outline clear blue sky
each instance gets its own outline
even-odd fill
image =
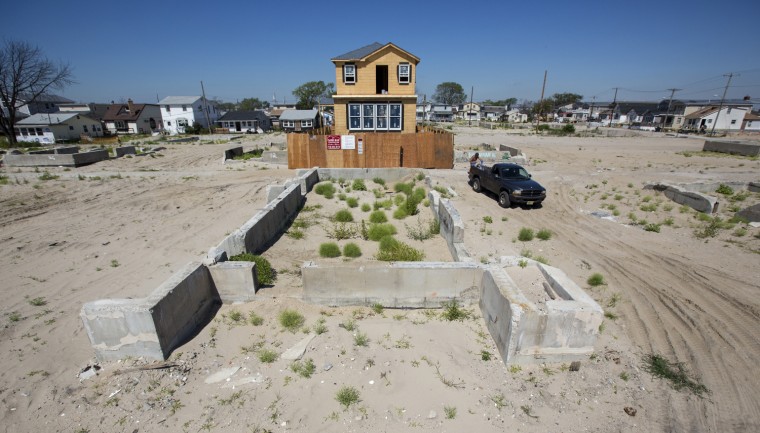
[[[1,37],[23,40],[41,48],[49,58],[71,64],[77,82],[61,94],[79,102],[106,102],[132,99],[136,102],[153,102],[168,95],[200,95],[200,80],[204,81],[207,97],[231,101],[251,97],[294,101],[291,91],[308,80],[334,81],[334,68],[330,58],[374,42],[391,42],[421,58],[417,79],[417,92],[431,97],[437,85],[448,80],[460,83],[468,93],[474,85],[474,100],[513,98],[539,100],[544,71],[548,70],[546,94],[573,92],[598,101],[612,101],[615,86],[619,87],[618,100],[659,100],[670,95],[668,88],[681,88],[676,99],[720,98],[727,79],[723,74],[735,72],[727,98],[760,97],[760,0],[585,1],[523,0],[438,1],[394,0],[372,2],[320,1],[167,1],[163,0],[119,2],[85,0],[68,2],[44,1],[9,1],[0,7]]]

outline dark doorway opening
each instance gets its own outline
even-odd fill
[[[388,65],[376,65],[376,94],[384,94],[388,93]]]

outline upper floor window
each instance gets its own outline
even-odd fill
[[[186,105],[182,105],[182,111],[187,111],[187,107]]]
[[[409,84],[411,81],[411,65],[407,63],[402,63],[398,65],[398,80],[399,84]]]
[[[167,112],[171,112],[171,108],[170,105],[165,105],[165,108]]]
[[[356,66],[353,64],[345,64],[343,67],[343,79],[344,83],[348,84],[352,84],[356,83]]]

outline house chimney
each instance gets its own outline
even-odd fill
[[[127,102],[128,107],[128,111],[131,112],[133,111],[133,106],[132,108],[133,102],[133,101],[130,97]]]

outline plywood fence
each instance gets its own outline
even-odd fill
[[[454,137],[452,133],[440,131],[426,131],[412,134],[374,133],[355,133],[356,149],[346,150],[327,150],[327,135],[288,134],[288,168],[293,169],[317,167],[330,168],[380,168],[399,167],[452,169],[454,160]],[[362,143],[360,155],[359,139]]]

